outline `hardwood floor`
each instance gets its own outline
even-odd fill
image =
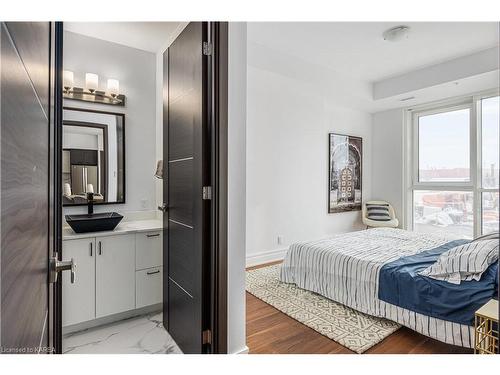
[[[332,354],[336,353],[345,354],[354,354],[354,352],[295,320],[247,292],[246,297],[246,328],[247,344],[251,354]],[[417,333],[405,327],[403,327],[364,353],[379,354],[449,354],[472,353],[472,350],[456,346],[445,344]],[[260,267],[252,267],[251,269]]]

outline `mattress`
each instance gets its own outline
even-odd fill
[[[474,334],[472,326],[434,317],[379,300],[379,278],[382,267],[401,258],[408,257],[442,246],[456,239],[444,235],[412,232],[400,229],[384,228],[375,228],[367,230],[336,235],[330,238],[296,243],[290,246],[281,268],[280,278],[283,282],[295,284],[299,287],[319,294],[364,313],[394,321],[427,336],[446,343],[473,348]]]

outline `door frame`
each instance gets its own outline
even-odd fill
[[[212,353],[221,354],[227,354],[227,305],[228,272],[227,257],[227,214],[228,210],[227,197],[228,175],[228,157],[227,153],[228,147],[228,22],[210,22],[208,39],[212,46],[212,59],[209,59],[209,80],[212,84],[210,88],[211,104],[210,114],[211,134],[211,172],[212,190],[211,213],[211,272],[210,279],[211,291],[210,306],[212,341]]]
[[[228,113],[228,22],[209,22],[208,42],[212,44],[212,57],[209,61],[210,103],[211,160],[210,164],[212,185],[211,216],[211,251],[210,273],[205,279],[211,290],[209,312],[210,329],[212,333],[210,353],[227,354],[227,274],[228,270],[227,263],[227,191],[228,175],[227,171]],[[63,104],[62,83],[63,61],[63,22],[55,22],[53,27],[54,37],[53,60],[51,81],[54,89],[52,113],[53,119],[51,123],[53,127],[54,154],[51,160],[54,172],[51,179],[53,196],[48,198],[53,204],[53,216],[54,234],[52,249],[62,261],[62,116]],[[62,284],[59,277],[59,281],[53,284],[49,298],[49,330],[52,334],[48,342],[58,354],[62,354]]]
[[[50,208],[53,213],[51,223],[54,227],[54,235],[51,246],[49,246],[49,259],[53,256],[57,256],[58,260],[62,260],[62,227],[63,223],[62,200],[62,139],[63,129],[62,125],[63,105],[62,79],[63,71],[63,22],[53,22],[51,39],[53,44],[51,51],[51,83],[53,88],[51,97],[52,101],[51,110],[51,120],[50,122],[53,145],[51,148],[53,152],[50,162],[53,171],[50,175],[49,181],[51,185],[52,194],[49,196]],[[62,286],[61,277],[58,277],[57,283],[49,284],[49,346],[53,348],[55,354],[62,354]]]

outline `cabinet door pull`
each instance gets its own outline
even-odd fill
[[[155,237],[159,237],[161,235],[158,233],[154,234],[147,234],[146,236],[149,238]]]
[[[155,270],[157,271],[149,271],[148,270],[147,275],[151,275],[155,274],[160,273],[160,270]]]
[[[102,245],[100,240],[98,243],[98,247],[99,255],[102,255]]]
[[[90,242],[90,255],[92,258],[93,254],[93,244],[94,243]]]

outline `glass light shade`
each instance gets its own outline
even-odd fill
[[[108,79],[107,83],[107,87],[109,94],[114,95],[118,95],[119,93],[119,80],[113,79]]]
[[[98,75],[96,74],[90,73],[86,73],[85,80],[86,84],[86,88],[90,91],[94,91],[98,89]]]
[[[63,73],[63,87],[72,88],[74,84],[74,74],[73,72],[68,70],[64,70]]]

